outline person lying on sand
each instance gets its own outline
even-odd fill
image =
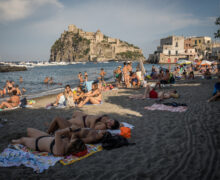
[[[98,84],[95,82],[93,83],[92,84],[92,90],[87,93],[84,94],[84,99],[79,103],[78,107],[82,107],[84,105],[88,102],[92,103],[93,104],[100,104],[102,100],[102,97],[101,92],[98,88]]]
[[[63,119],[58,117],[53,120],[50,124],[47,131],[49,134],[55,132],[57,129],[61,129],[69,127],[73,125],[80,128],[89,128],[99,130],[114,129],[118,129],[120,125],[120,123],[116,120],[112,119],[106,115],[101,116],[87,115],[81,112],[75,112],[72,118],[68,120]]]
[[[154,98],[166,99],[173,98],[178,98],[179,96],[179,95],[176,90],[172,90],[168,92],[161,91],[157,92],[156,93],[155,89],[148,85],[147,85],[143,96],[143,94],[132,95],[128,97],[132,99],[139,99]]]
[[[206,101],[209,102],[214,101],[220,98],[220,76],[218,77],[218,81],[219,82],[215,83],[214,87],[213,96],[208,100]]]
[[[83,141],[77,137],[77,131],[75,128],[74,130],[70,128],[62,129],[55,132],[55,136],[52,136],[47,133],[44,132],[33,128],[27,128],[27,137],[24,137],[17,139],[12,140],[12,144],[20,144],[24,145],[33,150],[44,152],[49,152],[56,156],[60,156],[67,155],[80,152],[86,149],[86,147]],[[71,138],[68,138],[69,133],[73,133],[72,134]]]
[[[0,109],[6,108],[10,108],[8,109],[15,107],[16,107],[20,104],[20,100],[19,96],[15,95],[17,94],[17,91],[15,90],[12,91],[12,96],[7,101],[3,101],[0,105]]]

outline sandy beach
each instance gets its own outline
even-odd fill
[[[106,114],[117,119],[121,122],[127,122],[135,126],[132,132],[132,138],[128,141],[137,143],[133,146],[124,147],[108,151],[104,150],[82,160],[67,166],[58,163],[41,174],[34,173],[32,169],[23,166],[6,168],[0,167],[0,179],[105,179],[119,179],[172,180],[189,180],[193,179],[203,180],[220,179],[220,110],[220,101],[208,103],[206,101],[212,94],[214,84],[218,79],[205,80],[198,77],[194,80],[178,81],[174,86],[168,87],[163,89],[176,89],[180,94],[180,99],[176,99],[164,100],[164,102],[170,102],[174,101],[188,104],[188,110],[185,112],[153,111],[145,110],[144,107],[154,104],[156,100],[152,99],[138,100],[132,100],[127,97],[132,94],[143,93],[144,89],[122,89],[103,92],[103,96],[104,102],[100,105],[88,105],[82,108],[49,109],[45,109],[45,105],[55,100],[55,95],[37,98],[36,103],[32,108],[19,109],[8,111],[0,112],[0,117],[8,120],[0,130],[0,152],[4,150],[13,138],[17,138],[25,135],[26,127],[32,127],[42,130],[46,130],[44,123],[49,122],[56,116],[67,118],[72,116],[73,112],[79,110],[89,114],[93,114],[97,115]]]

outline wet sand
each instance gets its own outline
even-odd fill
[[[144,106],[148,106],[154,104],[156,100],[151,99],[143,100],[130,100],[127,95],[134,94],[143,93],[144,89],[137,90],[131,89],[124,89],[109,91],[103,93],[104,102],[100,105],[88,105],[82,108],[45,109],[45,105],[55,100],[55,96],[53,95],[36,99],[37,102],[33,108],[19,109],[11,111],[0,112],[0,118],[7,118],[8,122],[4,126],[0,128],[0,151],[7,147],[11,139],[23,136],[27,127],[33,127],[42,130],[47,130],[43,122],[50,122],[54,117],[59,116],[66,118],[71,117],[74,111],[80,110],[89,114],[107,114],[117,119],[122,122],[127,122],[132,124],[136,127],[132,130],[132,138],[129,140],[137,145],[120,148],[108,151],[104,150],[71,165],[65,166],[59,163],[40,174],[34,173],[32,169],[23,166],[6,168],[0,167],[0,179],[95,179],[144,179],[148,180],[159,179],[181,180],[202,179],[220,179],[220,101],[208,103],[206,101],[212,94],[214,84],[218,79],[208,80],[204,80],[198,77],[196,80],[180,81],[175,84],[174,87],[168,87],[163,89],[176,89],[180,94],[180,98],[176,100],[172,99],[163,102],[170,102],[174,101],[188,104],[188,110],[182,113],[163,111],[152,111],[144,110]]]

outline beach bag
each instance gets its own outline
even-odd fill
[[[24,98],[20,101],[20,107],[25,108],[27,104],[27,100],[28,99]]]
[[[124,137],[120,135],[110,135],[112,134],[107,132],[104,136],[102,140],[102,145],[103,149],[109,150],[121,147],[124,146],[133,145],[136,143],[129,143],[127,139]]]
[[[121,130],[120,135],[126,138],[130,138],[131,136],[131,129],[127,127],[120,127],[120,132]]]

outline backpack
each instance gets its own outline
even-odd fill
[[[104,136],[102,140],[102,145],[103,149],[110,150],[112,149],[121,147],[126,145],[126,146],[130,145],[134,145],[136,143],[129,143],[127,139],[124,137],[120,135],[111,135],[111,133],[107,132]]]
[[[28,99],[24,98],[20,101],[20,107],[25,108],[27,104],[27,100]]]

